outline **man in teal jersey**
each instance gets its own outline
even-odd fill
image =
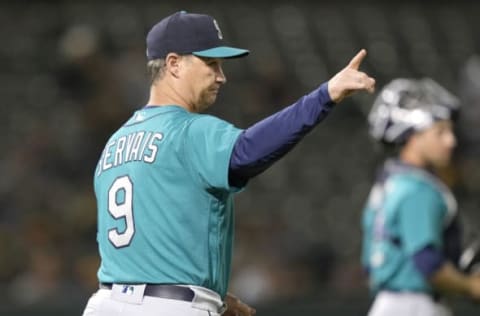
[[[329,113],[330,109],[345,97],[359,90],[373,92],[375,80],[357,69],[367,52],[362,49],[346,67],[329,80],[288,107],[244,130],[213,116],[198,114],[213,104],[221,86],[227,81],[221,66],[225,59],[246,56],[250,51],[228,46],[223,42],[223,35],[216,21],[209,15],[178,12],[163,19],[150,30],[147,36],[147,59],[151,78],[150,97],[146,106],[136,112],[107,142],[95,171],[94,182],[98,213],[98,241],[101,263],[98,273],[100,288],[89,301],[83,315],[130,315],[134,316],[165,315],[253,315],[255,311],[228,292],[234,233],[233,195],[245,187],[249,179],[261,173],[284,155]]]
[[[388,159],[381,169],[367,201],[363,216],[363,244],[362,263],[369,276],[369,283],[375,298],[368,316],[398,316],[403,315],[442,316],[451,315],[451,311],[442,303],[441,296],[450,293],[462,294],[480,300],[480,277],[465,274],[458,270],[461,242],[461,232],[458,222],[456,200],[446,185],[436,176],[435,171],[448,165],[456,142],[452,125],[459,106],[457,99],[441,86],[429,78],[418,80],[400,78],[392,81],[383,88],[376,99],[369,115],[370,132],[375,139],[386,144],[397,146],[399,154],[397,159]]]

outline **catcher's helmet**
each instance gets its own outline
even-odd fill
[[[437,120],[447,120],[454,119],[460,105],[459,100],[444,88],[430,78],[424,78],[419,80],[399,78],[394,80],[389,83],[382,89],[377,97],[369,114],[368,119],[370,130],[370,134],[377,140],[389,144],[401,144],[405,142],[412,132],[420,131],[429,127]]]

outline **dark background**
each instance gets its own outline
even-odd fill
[[[250,2],[190,1],[180,4],[138,1],[2,1],[0,5],[0,176],[0,315],[80,315],[89,296],[97,287],[96,213],[92,182],[94,168],[104,144],[112,132],[148,100],[148,80],[145,69],[145,36],[149,28],[161,18],[178,10],[211,14],[217,19],[226,40],[232,45],[251,49],[251,55],[245,59],[227,61],[224,68],[228,81],[210,112],[244,128],[291,103],[335,74],[363,47],[369,52],[361,68],[376,78],[378,89],[395,77],[431,77],[460,97],[464,105],[458,126],[459,145],[453,166],[441,174],[457,195],[467,242],[479,232],[480,157],[479,152],[480,84],[480,5],[472,1],[298,1],[292,2],[260,1]],[[366,116],[375,96],[359,94],[337,106],[331,115],[285,158],[253,181],[237,198],[237,233],[231,291],[258,309],[258,315],[365,315],[370,301],[359,263],[361,210],[371,185],[374,169],[384,156],[368,137]],[[452,303],[458,315],[477,315],[480,308],[463,299],[453,299]]]

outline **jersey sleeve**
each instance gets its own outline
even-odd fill
[[[443,219],[446,211],[441,194],[429,185],[422,183],[418,183],[406,192],[399,207],[399,226],[401,238],[405,249],[408,255],[413,255],[422,249],[430,245],[439,250],[442,246]]]
[[[318,88],[301,98],[291,105],[279,111],[256,123],[244,131],[238,139],[233,150],[232,158],[230,162],[230,179],[232,183],[242,183],[264,171],[290,151],[305,136],[328,115],[334,104],[330,98],[328,91],[328,85],[325,83]]]
[[[225,121],[209,115],[199,115],[191,121],[187,128],[184,146],[185,154],[185,158],[194,175],[208,188],[223,189],[223,190],[234,191],[242,188],[229,186],[228,174],[230,161],[234,145],[242,130]]]

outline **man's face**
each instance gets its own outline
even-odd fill
[[[415,149],[420,158],[423,160],[426,166],[430,166],[438,168],[447,166],[450,162],[453,151],[456,145],[456,139],[453,132],[452,121],[438,121],[429,128],[423,131],[419,132],[412,136],[415,140],[416,144]]]
[[[214,103],[217,97],[221,85],[227,82],[222,69],[222,64],[223,60],[218,58],[206,58],[190,55],[185,57],[184,77],[186,85],[186,92],[188,96],[192,112],[202,112]]]

